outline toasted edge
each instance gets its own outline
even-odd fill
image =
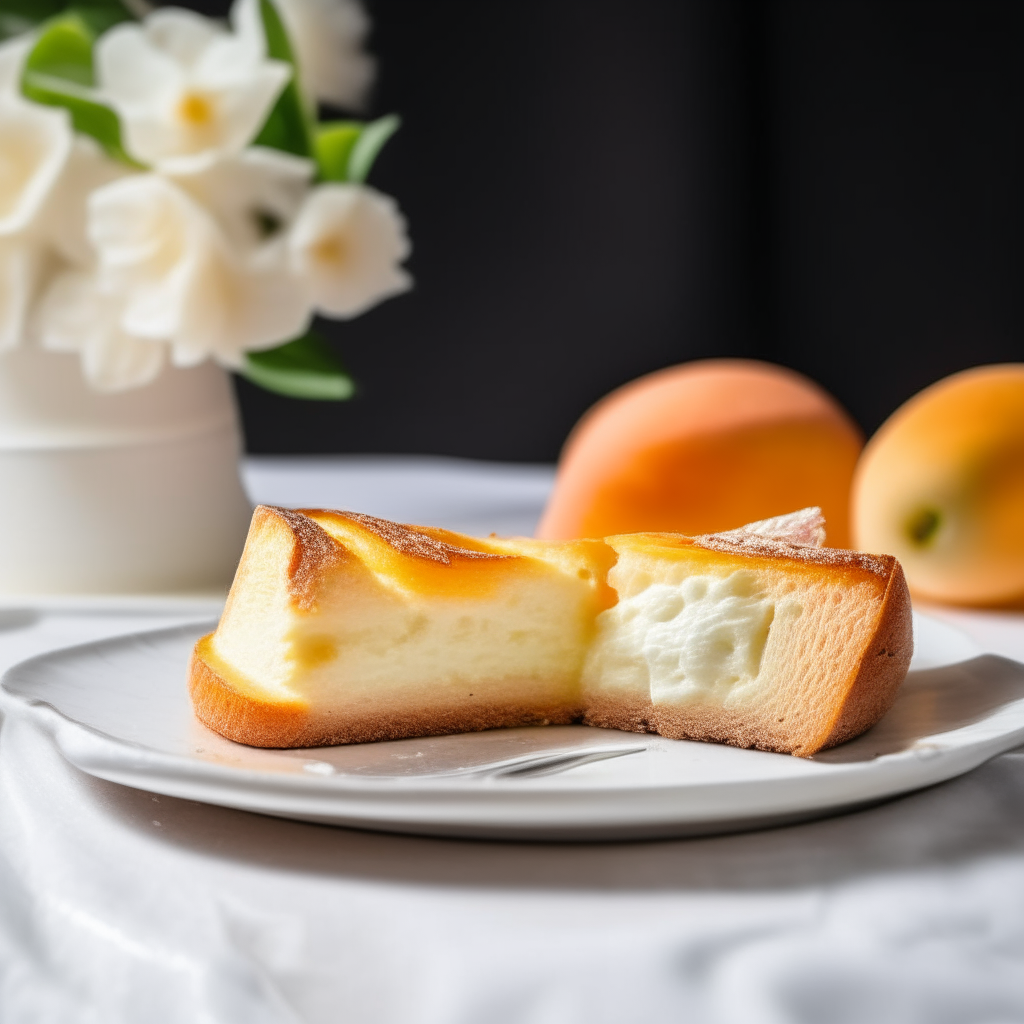
[[[899,688],[907,674],[914,653],[911,596],[901,565],[894,556],[872,556],[891,563],[891,570],[876,628],[871,643],[865,651],[856,675],[841,705],[830,732],[816,749],[794,751],[802,756],[809,756],[820,750],[835,746],[859,735],[878,722],[894,703]]]
[[[764,729],[759,721],[746,714],[698,705],[682,708],[656,707],[648,697],[607,700],[598,699],[590,701],[583,719],[584,724],[630,732],[656,734],[671,739],[718,743],[743,748],[750,748],[779,753],[798,753],[794,745],[781,742]]]
[[[211,634],[196,643],[189,669],[189,689],[197,718],[205,725],[226,738],[254,747],[269,748],[291,748],[329,746],[533,725],[564,725],[580,720],[580,709],[561,705],[543,708],[509,705],[476,710],[471,708],[409,710],[384,708],[369,715],[342,718],[328,713],[312,714],[303,706],[265,701],[241,692],[205,660],[203,649],[209,642]]]
[[[272,700],[262,700],[239,691],[208,663],[204,654],[212,639],[212,633],[200,638],[194,647],[189,667],[189,691],[196,717],[206,726],[228,738],[247,745],[261,747],[292,747],[317,745],[317,739],[309,727],[310,717],[304,706]]]
[[[509,559],[510,555],[473,549],[453,544],[434,535],[449,533],[446,531],[403,524],[349,511],[314,508],[296,509],[292,515],[305,517],[320,529],[324,529],[315,517],[347,519],[375,536],[400,554],[450,566],[454,559],[497,560]]]
[[[294,541],[293,553],[287,571],[289,593],[297,605],[305,610],[310,610],[315,606],[317,592],[321,581],[328,572],[344,556],[341,547],[317,522],[301,512],[274,506],[260,505],[255,508],[249,537],[253,537],[262,519],[273,517],[283,521],[291,531]],[[243,564],[251,556],[248,539],[242,557]]]

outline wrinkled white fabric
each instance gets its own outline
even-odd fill
[[[1007,1024],[1024,1020],[1024,754],[1004,755],[961,779],[869,810],[809,824],[737,836],[628,844],[549,845],[467,842],[380,835],[279,820],[150,794],[96,780],[68,766],[34,725],[9,717],[0,734],[0,1021],[72,1024],[335,1024],[600,1024],[623,1021],[794,1024]],[[34,651],[151,624],[142,618],[0,612],[0,658],[4,666]],[[257,465],[250,481],[263,480],[262,499],[288,503],[288,494],[264,486],[272,476],[313,505],[319,468],[323,493],[358,492],[373,467],[383,480],[395,461],[305,460]],[[446,487],[473,474],[471,466],[425,461],[410,468],[426,501],[443,502],[424,480]],[[1024,659],[1024,620],[997,619],[1004,653]],[[480,466],[481,494],[501,470]]]

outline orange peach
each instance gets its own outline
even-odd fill
[[[918,393],[893,414],[876,433],[864,451],[855,478],[852,516],[856,546],[862,549],[895,555],[902,563],[913,594],[934,600],[968,604],[1001,604],[1024,598],[1024,363],[980,367],[954,374]]]
[[[554,490],[536,535],[543,538],[599,537],[635,531],[665,531],[698,534],[729,529],[812,505],[823,507],[830,546],[848,546],[849,491],[863,439],[857,427],[834,399],[807,378],[785,368],[754,361],[726,359],[692,362],[653,373],[617,389],[594,406],[573,430],[563,451]]]

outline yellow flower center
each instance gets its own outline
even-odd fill
[[[343,238],[336,236],[329,236],[316,243],[312,248],[312,254],[317,261],[338,264],[344,262],[348,252],[348,246]]]
[[[194,127],[204,126],[213,120],[214,112],[213,104],[204,96],[194,93],[186,93],[178,103],[177,112],[179,119]]]

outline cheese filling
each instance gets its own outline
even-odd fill
[[[625,691],[649,697],[653,704],[671,706],[709,702],[724,704],[729,698],[742,699],[744,690],[756,684],[776,609],[775,601],[760,591],[755,573],[740,569],[725,576],[689,576],[676,583],[652,583],[597,616],[597,634],[584,671],[584,687],[590,691],[621,694]]]

